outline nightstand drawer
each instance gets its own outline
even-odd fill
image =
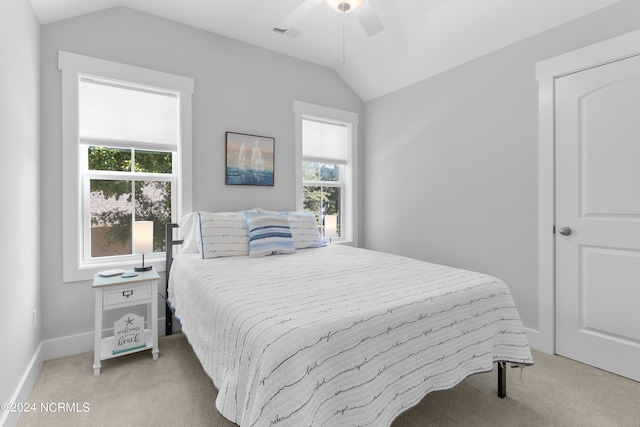
[[[146,300],[151,301],[151,284],[135,286],[119,286],[116,288],[111,288],[107,290],[104,290],[103,303],[103,307],[106,307]]]

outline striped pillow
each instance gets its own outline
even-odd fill
[[[320,235],[315,216],[313,212],[289,212],[289,221],[294,244],[296,249],[315,248],[324,246],[324,243]]]
[[[273,214],[245,212],[245,216],[249,233],[249,257],[261,257],[269,255],[288,254],[295,252],[295,247],[290,228],[289,221],[286,214]]]
[[[218,213],[198,212],[199,220],[199,228],[196,233],[198,249],[203,259],[208,258],[235,256],[247,256],[249,253],[249,234],[243,212],[222,212]]]

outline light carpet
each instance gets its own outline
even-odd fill
[[[93,376],[93,352],[45,361],[28,402],[35,411],[22,414],[17,426],[157,426],[161,425],[229,427],[237,426],[221,416],[215,408],[216,389],[202,368],[183,334],[179,333],[159,339],[159,360],[153,362],[149,350],[103,362],[101,375]],[[426,396],[420,404],[403,414],[393,423],[393,427],[453,426],[485,426],[500,427],[527,426],[640,427],[640,383],[558,356],[553,356],[533,351],[535,366],[519,369],[507,369],[507,398],[497,398],[497,377],[495,372],[472,375],[451,390],[434,392]]]

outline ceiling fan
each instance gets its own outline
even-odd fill
[[[324,2],[332,9],[342,13],[349,13],[353,12],[358,21],[368,36],[372,36],[382,31],[384,27],[373,7],[369,1],[365,0],[304,0],[303,2],[274,24],[274,31],[285,33],[300,20],[319,6]]]

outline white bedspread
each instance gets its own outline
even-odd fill
[[[300,250],[293,254],[260,258],[236,257],[201,260],[198,255],[182,254],[175,259],[170,276],[169,299],[197,356],[219,390],[215,406],[223,416],[243,427],[274,426],[389,426],[399,414],[418,403],[430,391],[452,388],[470,374],[491,370],[494,360],[533,364],[523,326],[507,286],[495,277],[397,256],[334,244],[326,248]]]

